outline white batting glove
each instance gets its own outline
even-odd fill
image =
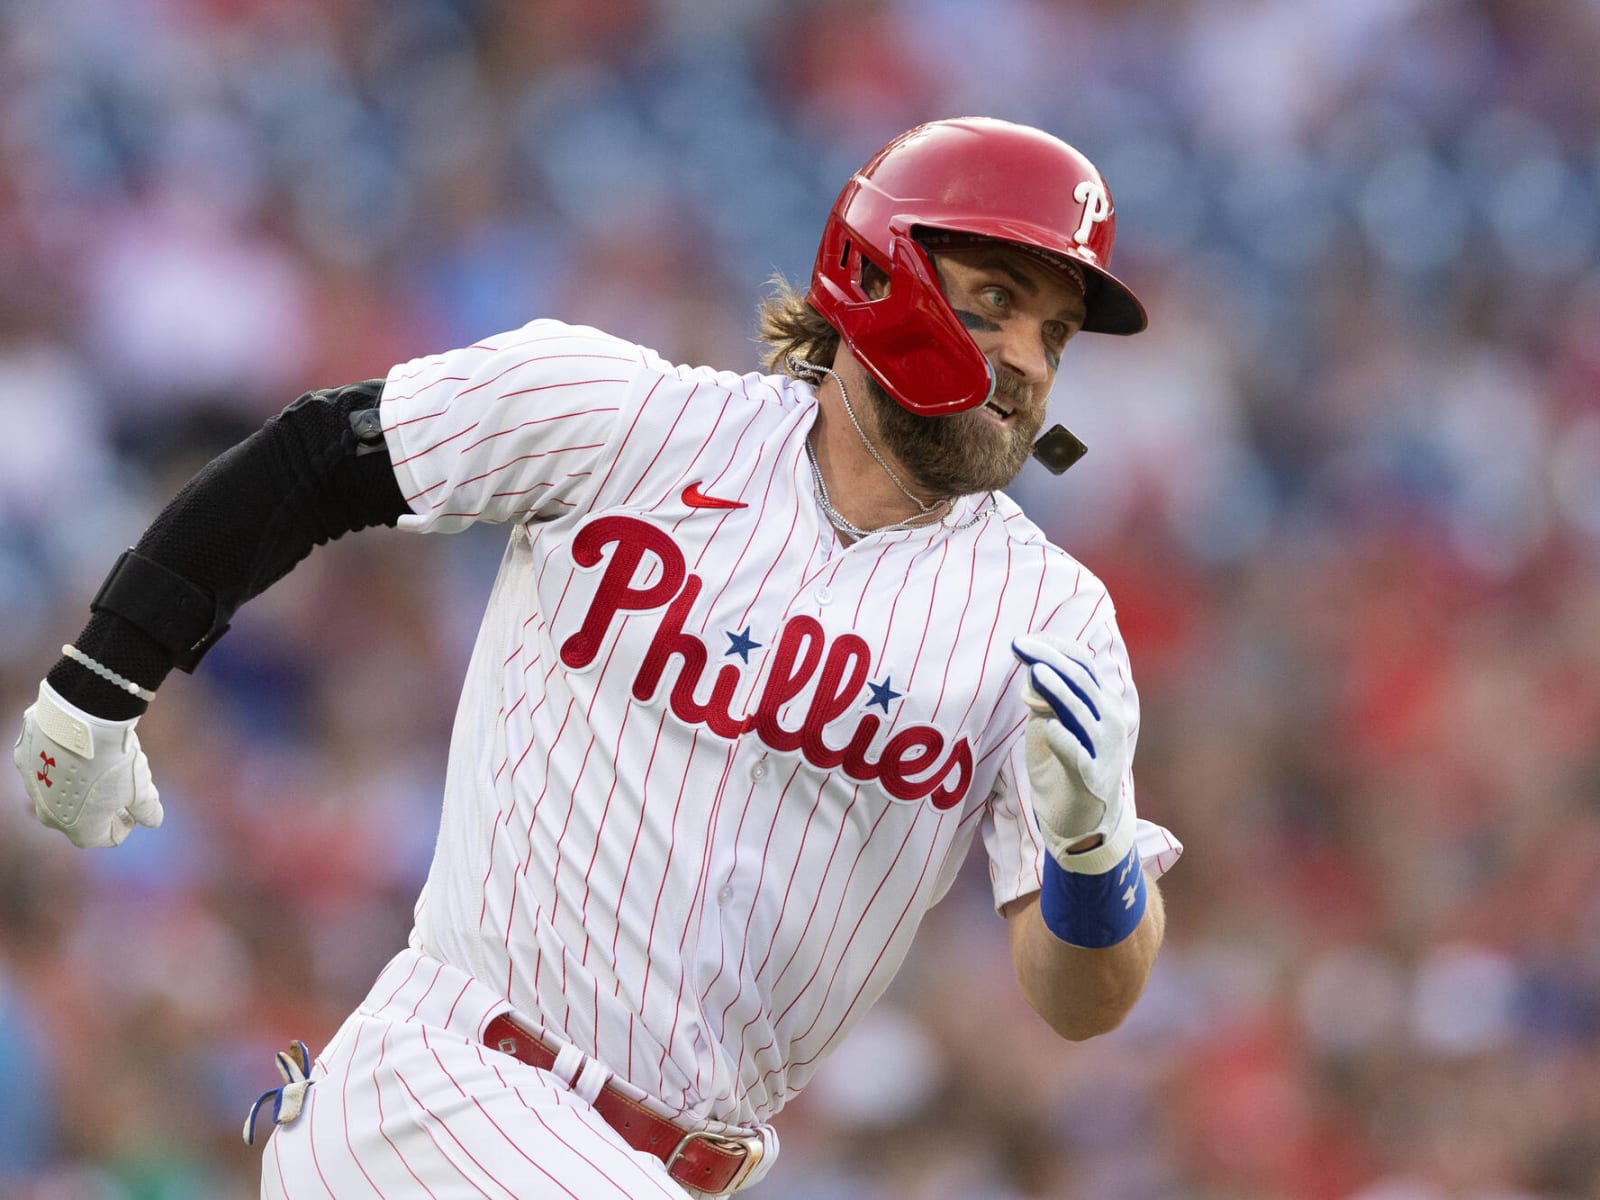
[[[25,710],[13,757],[40,823],[63,832],[77,846],[115,846],[125,840],[136,824],[152,828],[160,826],[164,813],[134,726],[138,718],[110,722],[70,705],[46,682],[41,682],[38,700]]]
[[[1122,863],[1136,842],[1137,820],[1133,805],[1124,798],[1124,784],[1132,754],[1129,719],[1121,695],[1102,686],[1087,648],[1052,634],[1024,635],[1013,640],[1013,652],[1029,668],[1020,694],[1030,710],[1025,731],[1025,751],[1035,810],[1050,854],[1066,871],[1099,875]],[[1074,853],[1067,848],[1098,834],[1105,839],[1098,847]]]

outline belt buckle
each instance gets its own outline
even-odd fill
[[[686,1133],[666,1161],[666,1168],[669,1173],[691,1143],[698,1140],[707,1142],[718,1149],[730,1153],[742,1151],[745,1157],[737,1172],[721,1194],[737,1192],[747,1181],[764,1156],[764,1143],[761,1137],[756,1135],[735,1136],[702,1130],[693,1130]]]

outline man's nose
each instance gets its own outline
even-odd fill
[[[1030,385],[1043,385],[1049,381],[1054,367],[1044,341],[1042,330],[1030,322],[1013,321],[1006,323],[999,334],[995,354],[996,365],[1011,372]]]

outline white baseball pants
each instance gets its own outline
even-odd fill
[[[690,1194],[669,1177],[661,1160],[631,1148],[562,1079],[486,1047],[480,1040],[483,1027],[508,1006],[468,975],[408,950],[386,967],[366,1000],[346,1021],[315,1062],[304,1106],[296,1120],[276,1128],[264,1148],[261,1200],[483,1200],[684,1200]]]

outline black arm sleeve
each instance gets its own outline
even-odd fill
[[[392,525],[409,510],[395,480],[388,455],[370,420],[362,422],[364,438],[352,426],[352,415],[377,407],[384,380],[369,380],[355,385],[307,393],[239,444],[213,459],[191,479],[145,531],[134,550],[161,565],[214,599],[221,621],[291,570],[319,544],[372,525]],[[176,662],[172,652],[154,637],[115,613],[98,609],[74,643],[84,654],[145,688],[157,688]],[[67,701],[108,720],[139,716],[146,703],[63,656],[49,672],[48,681]]]

